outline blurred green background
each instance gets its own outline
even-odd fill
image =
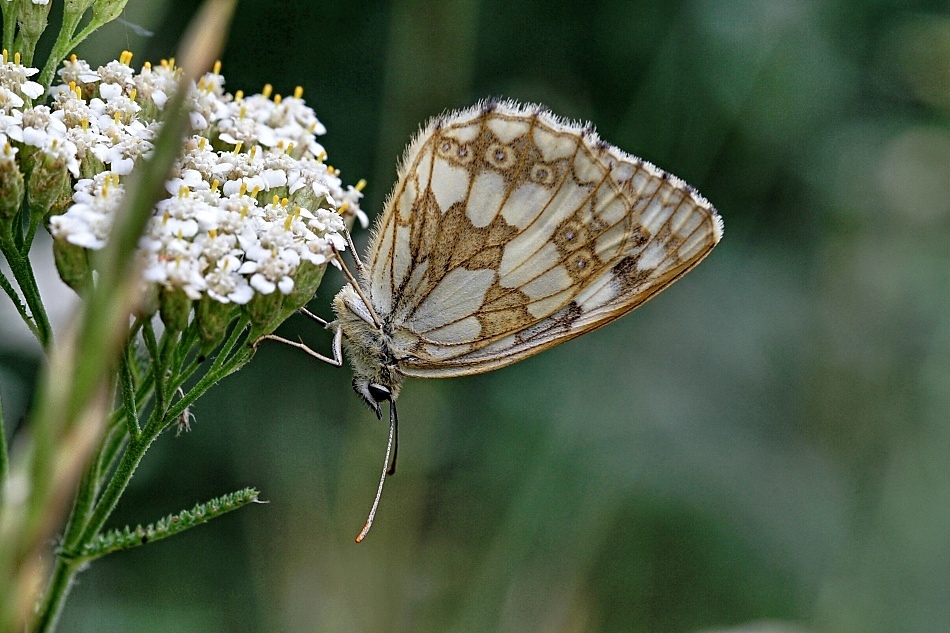
[[[248,368],[213,389],[197,406],[191,434],[162,436],[141,467],[111,524],[147,522],[239,487],[257,486],[269,505],[252,506],[174,539],[106,558],[81,576],[64,614],[61,631],[409,631],[680,632],[732,630],[765,632],[950,631],[950,16],[944,2],[790,0],[597,1],[427,0],[370,1],[243,0],[222,60],[228,90],[291,92],[297,84],[330,132],[322,140],[346,182],[369,179],[365,209],[375,214],[391,186],[402,147],[428,117],[493,95],[544,103],[562,115],[594,122],[605,139],[685,178],[719,207],[726,236],[707,261],[656,300],[611,326],[495,373],[452,380],[409,380],[402,392],[400,470],[388,483],[374,530],[362,545],[352,543],[373,498],[387,433],[350,390],[350,372],[320,364],[288,347],[266,346]],[[95,65],[132,49],[135,66],[171,55],[195,3],[131,0],[122,23],[112,23],[78,52]],[[7,422],[23,418],[39,358],[5,319],[0,338],[0,379]],[[328,334],[301,318],[281,330],[320,349],[329,346]],[[312,307],[325,317],[341,280],[329,275]]]

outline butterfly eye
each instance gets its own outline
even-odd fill
[[[379,403],[390,400],[392,395],[390,390],[383,386],[376,384],[370,384],[367,388],[370,395],[376,403]]]

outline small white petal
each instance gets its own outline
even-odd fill
[[[100,96],[107,101],[110,101],[122,95],[122,86],[112,83],[102,83],[99,87]]]
[[[274,187],[284,186],[287,182],[286,174],[284,171],[275,169],[266,169],[261,172],[261,176],[265,183],[264,190],[268,190]]]
[[[222,192],[224,196],[229,197],[239,193],[242,184],[242,180],[227,180],[222,186]]]
[[[293,278],[289,277],[284,277],[279,281],[277,285],[282,294],[286,295],[292,293],[294,286],[294,282]]]
[[[45,143],[48,137],[46,131],[30,127],[29,127],[22,130],[22,142],[28,145],[38,147],[42,147]]]
[[[114,160],[110,163],[113,171],[119,175],[126,175],[130,174],[134,166],[134,160],[131,158],[121,158],[123,159]]]
[[[33,100],[43,94],[44,91],[42,85],[33,81],[25,81],[20,86],[21,91]]]
[[[254,293],[252,287],[247,283],[240,285],[232,292],[227,296],[231,301],[239,305],[243,305],[249,302],[253,297]]]
[[[190,121],[192,129],[197,130],[202,130],[208,127],[208,123],[204,116],[197,112],[190,112]]]
[[[276,288],[275,284],[266,279],[262,274],[254,274],[251,278],[250,283],[253,288],[262,294],[267,295],[272,294]]]

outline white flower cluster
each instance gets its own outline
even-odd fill
[[[23,122],[23,110],[27,99],[34,99],[43,94],[43,87],[28,78],[38,73],[38,69],[25,67],[20,64],[18,59],[13,61],[8,59],[7,51],[4,49],[0,71],[0,151],[10,158],[17,153],[18,148],[11,146],[11,141],[23,143],[24,126],[28,137],[31,132],[29,117],[26,127]]]
[[[345,249],[344,218],[355,217],[366,227],[366,216],[360,209],[361,187],[343,187],[338,171],[323,162],[327,154],[315,138],[326,130],[302,99],[299,87],[293,97],[272,96],[269,85],[260,95],[246,96],[224,92],[224,79],[216,68],[189,90],[192,133],[166,187],[168,196],[157,205],[140,244],[146,281],[168,291],[183,291],[192,301],[206,296],[222,303],[245,304],[257,294],[292,293],[296,273],[304,261],[320,266],[332,259],[332,248]],[[49,218],[49,230],[56,239],[91,251],[103,248],[122,199],[125,179],[139,160],[150,155],[164,105],[178,85],[178,71],[172,61],[134,71],[129,64],[132,55],[124,52],[121,58],[95,70],[74,55],[59,72],[61,84],[50,89],[51,104],[26,107],[43,89],[28,78],[37,72],[5,59],[0,72],[0,148],[9,147],[8,139],[29,152],[35,162],[54,159],[69,172],[72,195],[63,213]]]

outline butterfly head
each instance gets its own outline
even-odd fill
[[[355,390],[376,415],[379,420],[382,416],[381,405],[385,402],[394,402],[395,398],[391,390],[387,387],[383,385],[371,382],[364,376],[355,376],[353,382],[354,391]]]
[[[354,373],[353,388],[376,415],[381,418],[381,405],[385,402],[394,402],[400,391],[403,377],[398,371],[397,364],[392,351],[392,343],[389,336],[371,319],[365,305],[352,286],[346,285],[334,300],[334,309],[337,315],[337,321],[333,324],[342,331],[343,341]]]

